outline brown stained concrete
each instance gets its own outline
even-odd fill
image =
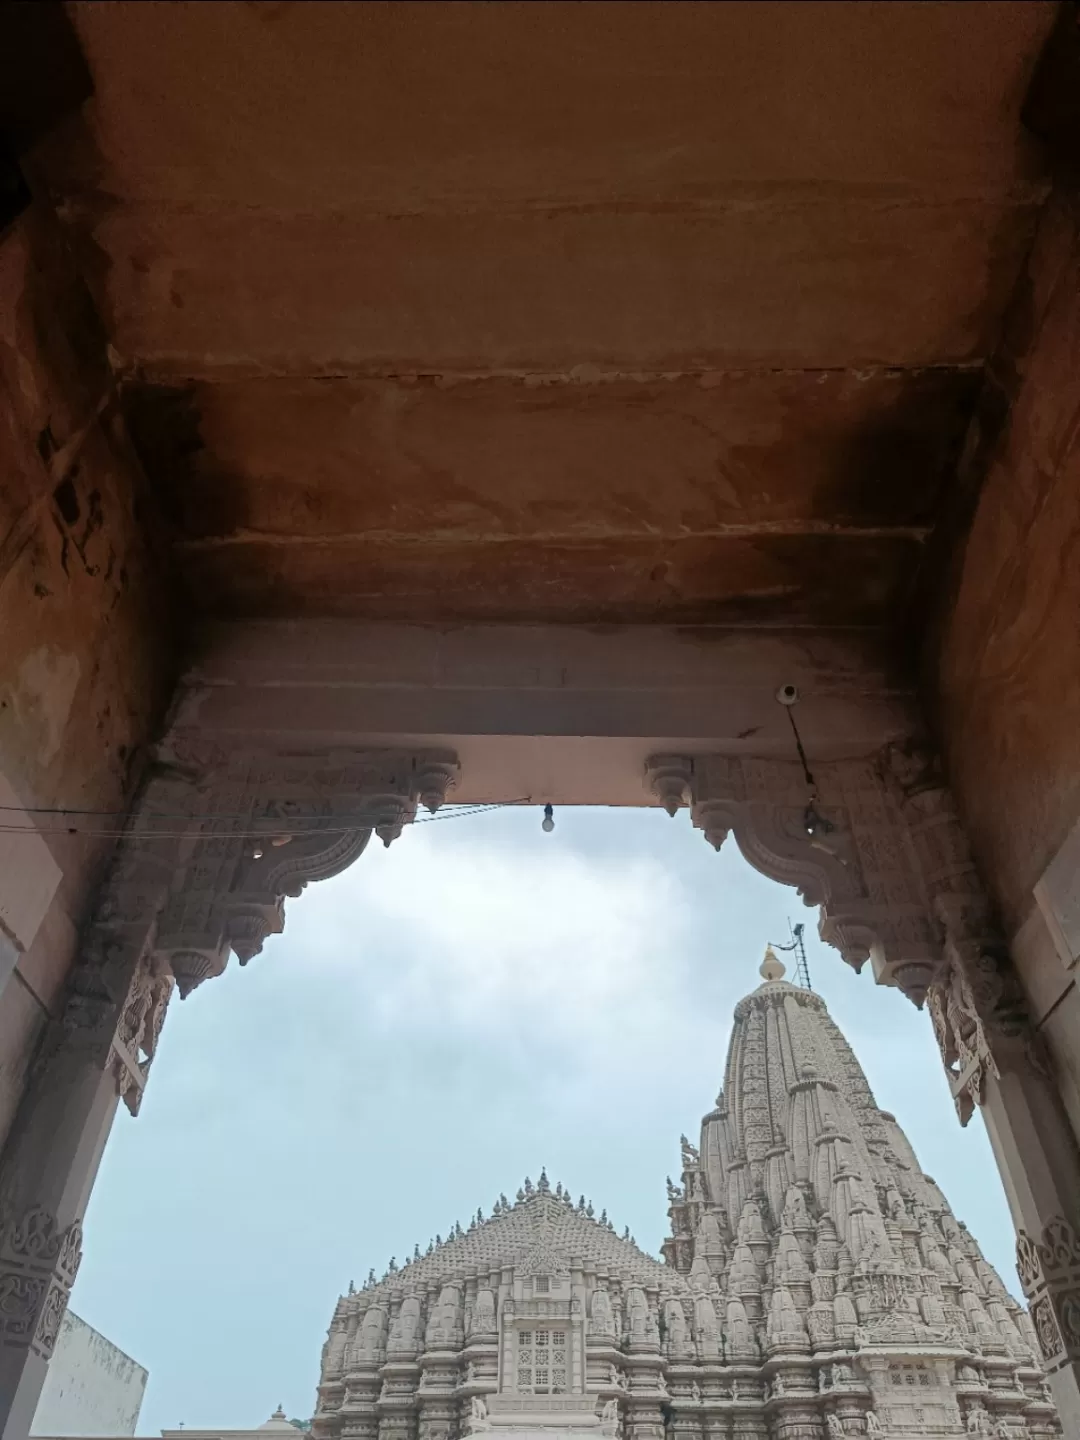
[[[987,380],[1000,399],[984,408],[999,419],[974,435],[967,462],[983,471],[981,497],[969,535],[959,549],[957,585],[946,614],[940,647],[931,658],[940,722],[952,778],[979,859],[1000,900],[1010,934],[1019,928],[1033,908],[1032,889],[1080,815],[1080,207],[1074,195],[1056,197],[1049,207],[1010,316],[1005,345]]]
[[[189,603],[209,614],[892,625],[903,618],[987,356],[1046,191],[1038,160],[1018,121],[1023,95],[1055,10],[1052,4],[745,4],[173,5],[72,5],[96,89],[83,117],[40,149],[36,173],[59,203],[123,371],[125,404],[150,481],[171,508]]]
[[[6,233],[0,249],[0,775],[6,804],[124,811],[146,740],[163,707],[175,658],[161,586],[162,560],[152,561],[147,549],[147,508],[138,501],[135,459],[126,443],[101,329],[84,286],[69,264],[54,219],[34,208]],[[48,1011],[55,1006],[75,949],[77,932],[112,841],[64,834],[60,818],[41,815],[39,835],[20,847],[20,837],[6,837],[1,883],[8,897],[20,887],[19,863],[37,868],[43,842],[61,873],[50,907],[19,955],[15,973],[0,990],[0,1142],[8,1130],[28,1062]],[[4,811],[0,820],[30,824],[28,815]],[[27,874],[28,887],[41,877]]]
[[[955,462],[980,376],[974,370],[937,368],[925,371],[826,371],[534,385],[508,379],[443,382],[280,380],[136,389],[127,396],[133,434],[174,518],[180,562],[194,603],[210,613],[339,614],[418,620],[428,617],[730,620],[781,617],[876,624],[901,599]]]

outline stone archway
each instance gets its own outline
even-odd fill
[[[0,1321],[0,1435],[14,1435],[32,1410],[78,1263],[81,1219],[117,1102],[137,1113],[169,1003],[224,970],[230,949],[245,964],[284,923],[286,900],[312,881],[339,873],[362,854],[374,833],[388,845],[423,806],[435,811],[460,778],[457,756],[448,750],[252,750],[231,754],[189,732],[172,735],[143,788],[87,926],[63,1014],[51,1027],[0,1168],[0,1292],[10,1297]],[[731,834],[750,863],[768,877],[793,886],[820,911],[820,933],[857,969],[869,960],[879,983],[893,984],[929,1010],[962,1124],[982,1107],[1020,1234],[1021,1271],[1062,1419],[1080,1418],[1077,1240],[1070,1220],[1080,1198],[1080,1171],[1072,1135],[949,796],[931,756],[917,746],[893,744],[866,758],[823,762],[811,790],[798,765],[777,759],[717,753],[655,756],[645,765],[641,791],[673,815],[682,807],[717,849]]]

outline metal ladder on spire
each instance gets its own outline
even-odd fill
[[[812,992],[804,941],[804,926],[802,922],[792,926],[789,918],[789,931],[791,943],[787,945],[774,944],[772,949],[784,953],[792,953],[795,957],[795,983]]]

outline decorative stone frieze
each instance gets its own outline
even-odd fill
[[[1037,1241],[1021,1229],[1017,1244],[1017,1267],[1026,1297],[1043,1364],[1051,1374],[1067,1364],[1080,1362],[1080,1238],[1075,1227],[1059,1215],[1047,1223]]]
[[[82,1229],[80,1221],[61,1229],[53,1215],[37,1205],[17,1218],[8,1221],[0,1232],[0,1347],[30,1349],[46,1359],[52,1354],[81,1259]]]

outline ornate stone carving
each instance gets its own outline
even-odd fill
[[[834,762],[817,767],[816,791],[810,793],[800,767],[786,762],[754,758],[710,755],[693,757],[657,756],[646,762],[646,783],[671,815],[688,803],[694,824],[717,849],[731,833],[747,859],[763,874],[798,889],[806,904],[820,907],[819,933],[857,970],[873,953],[876,968],[920,1003],[940,957],[939,936],[927,907],[910,847],[906,844],[893,797],[874,764],[869,761]]]
[[[812,793],[800,768],[784,762],[714,755],[653,757],[646,766],[647,783],[669,814],[688,803],[694,823],[717,848],[731,832],[743,853],[762,873],[798,888],[806,903],[820,907],[819,933],[857,969],[872,955],[878,979],[897,984],[919,1005],[926,999],[960,1118],[966,1125],[975,1105],[983,1103],[987,1077],[1015,1064],[1043,1065],[1041,1048],[1030,1026],[1020,987],[992,917],[953,804],[930,751],[915,743],[888,746],[875,760],[834,762],[816,766],[816,787]]]
[[[174,979],[161,964],[148,954],[143,954],[137,966],[113,1037],[112,1064],[118,1092],[132,1115],[137,1115],[156,1051],[167,1008],[174,986]]]
[[[6,1224],[0,1234],[0,1346],[27,1347],[46,1358],[51,1355],[81,1259],[82,1229],[79,1220],[62,1229],[53,1215],[36,1205]]]
[[[1049,1220],[1037,1242],[1021,1228],[1017,1244],[1017,1267],[1030,1312],[1043,1364],[1052,1372],[1071,1362],[1080,1361],[1080,1239],[1074,1226],[1061,1215]]]
[[[419,804],[435,812],[457,780],[457,759],[444,752],[369,751],[315,754],[213,756],[209,774],[202,777],[219,819],[197,819],[158,919],[155,949],[168,957],[182,998],[204,980],[223,971],[230,947],[243,964],[259,953],[267,937],[284,929],[284,900],[297,897],[308,883],[339,874],[359,857],[374,833],[388,845],[415,816]],[[171,753],[181,742],[174,736]]]

